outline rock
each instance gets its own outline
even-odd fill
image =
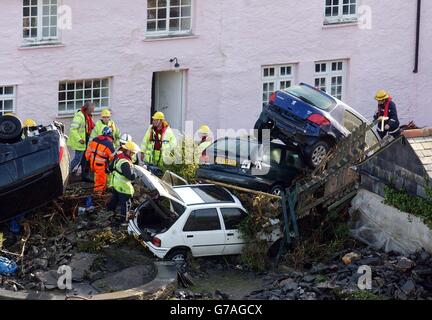
[[[72,290],[68,290],[67,293],[68,295],[72,295],[85,296],[95,295],[99,293],[99,291],[88,283],[74,283],[72,287]]]
[[[378,266],[378,265],[382,264],[382,261],[380,257],[368,257],[370,258],[366,258],[358,260],[357,263],[360,265],[374,266]]]
[[[48,266],[48,260],[46,259],[41,258],[37,258],[33,260],[33,266],[38,269],[43,269],[45,270]]]
[[[78,282],[82,282],[86,274],[88,274],[89,270],[92,265],[94,261],[98,256],[99,255],[87,253],[76,253],[72,258],[71,263],[70,261],[70,266],[72,269],[72,280]]]
[[[283,289],[285,292],[290,291],[297,290],[298,286],[298,284],[294,279],[290,278],[283,280],[279,283],[279,287]]]
[[[359,260],[361,256],[358,254],[354,252],[351,252],[347,254],[342,258],[342,260],[346,266],[354,262],[355,261]]]
[[[108,292],[125,290],[135,288],[143,285],[147,283],[153,279],[154,272],[155,270],[153,265],[141,265],[128,268],[123,270],[91,283],[91,285],[102,292]]]
[[[408,280],[402,287],[401,289],[405,294],[409,296],[415,293],[415,288],[416,290],[415,284],[412,280]]]
[[[316,276],[314,275],[306,275],[303,279],[304,282],[310,283],[314,282],[314,281],[316,278]]]
[[[51,290],[57,288],[58,286],[57,282],[60,275],[57,272],[57,270],[49,270],[51,271],[43,272],[36,272],[35,275],[38,280],[43,283],[44,287],[48,290]]]
[[[215,299],[223,300],[227,300],[229,299],[229,295],[219,290],[216,290],[214,295],[215,297]]]
[[[31,254],[34,256],[38,256],[40,251],[39,250],[36,246],[31,246]]]
[[[399,259],[396,265],[396,267],[400,270],[405,272],[411,269],[416,266],[415,262],[405,257],[403,257]]]

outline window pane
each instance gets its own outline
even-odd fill
[[[159,20],[158,23],[158,30],[166,30],[166,20]]]
[[[179,8],[175,7],[173,8],[172,6],[170,9],[170,18],[175,18],[180,17],[180,12]]]
[[[156,29],[156,22],[148,22],[147,25],[147,31],[155,31]]]
[[[151,20],[152,19],[156,19],[156,10],[148,10],[147,15],[147,19]]]
[[[182,7],[181,10],[181,16],[184,17],[190,17],[191,15],[191,7]]]
[[[183,231],[189,232],[194,231],[202,231],[221,230],[220,220],[216,209],[212,208],[213,209],[207,209],[197,210],[191,213],[184,227]]]
[[[179,30],[179,19],[170,19],[170,31],[175,31]]]
[[[147,7],[150,8],[155,8],[156,6],[156,0],[148,0],[147,3]]]
[[[181,21],[181,30],[185,31],[186,30],[190,30],[191,28],[191,19],[189,18],[183,18]]]
[[[239,224],[247,217],[247,214],[238,208],[222,208],[221,211],[224,221],[226,230],[233,230],[238,229]]]
[[[101,107],[109,107],[109,99],[105,98],[106,99],[101,99]]]
[[[167,13],[166,9],[159,9],[158,12],[158,19],[165,19],[166,17],[166,13]]]
[[[3,110],[6,111],[13,111],[13,100],[4,100],[3,103]]]
[[[58,97],[59,101],[65,101],[66,99],[66,93],[64,92],[59,92],[59,99]]]
[[[179,6],[180,4],[180,0],[171,0],[170,3],[171,6]]]
[[[91,88],[92,86],[92,81],[90,80],[91,81],[87,81],[83,82],[85,83],[85,88],[88,89],[86,88]]]
[[[4,94],[11,95],[15,94],[14,93],[14,87],[12,86],[8,86],[4,88]]]

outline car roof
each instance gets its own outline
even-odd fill
[[[230,192],[226,189],[222,187],[212,184],[200,184],[196,185],[189,185],[177,186],[173,189],[187,206],[201,205],[216,204],[234,204],[238,203],[237,198]]]

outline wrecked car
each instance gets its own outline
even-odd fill
[[[55,122],[47,126],[38,126],[23,129],[21,122],[17,117],[10,115],[0,116],[0,222],[2,222],[35,209],[53,200],[62,195],[67,182],[70,158],[66,145],[64,133],[64,127],[61,123]]]
[[[157,177],[142,167],[135,166],[135,170],[140,180],[150,191],[145,201],[136,208],[133,214],[133,218],[129,220],[128,233],[136,238],[158,258],[179,261],[184,261],[189,253],[194,257],[241,254],[244,243],[237,226],[247,217],[248,213],[237,197],[227,190],[215,185],[205,184],[172,186]],[[280,238],[280,230],[276,226],[274,232],[266,236],[269,242]]]
[[[273,141],[267,149],[254,138],[255,137],[249,137],[225,138],[221,138],[216,141],[206,149],[206,153],[209,159],[209,163],[201,164],[197,172],[197,177],[203,179],[226,183],[249,189],[266,192],[276,195],[281,195],[284,189],[290,186],[295,178],[301,174],[306,166],[305,165],[298,150],[290,146],[285,145],[279,141]]]
[[[272,138],[280,139],[287,144],[298,146],[308,164],[313,168],[320,164],[334,145],[363,123],[369,122],[362,115],[341,101],[323,91],[306,84],[302,83],[272,94],[268,104],[264,108],[255,124],[255,130],[269,129]],[[378,137],[372,129],[367,136],[366,143],[370,146],[378,142]]]

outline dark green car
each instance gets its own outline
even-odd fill
[[[209,160],[207,164],[201,164],[196,177],[203,179],[220,182],[245,188],[280,195],[284,188],[291,186],[292,182],[301,174],[306,167],[299,151],[277,142],[271,142],[268,146],[260,144],[254,137],[234,138],[227,138],[219,139],[206,149],[206,152]]]

